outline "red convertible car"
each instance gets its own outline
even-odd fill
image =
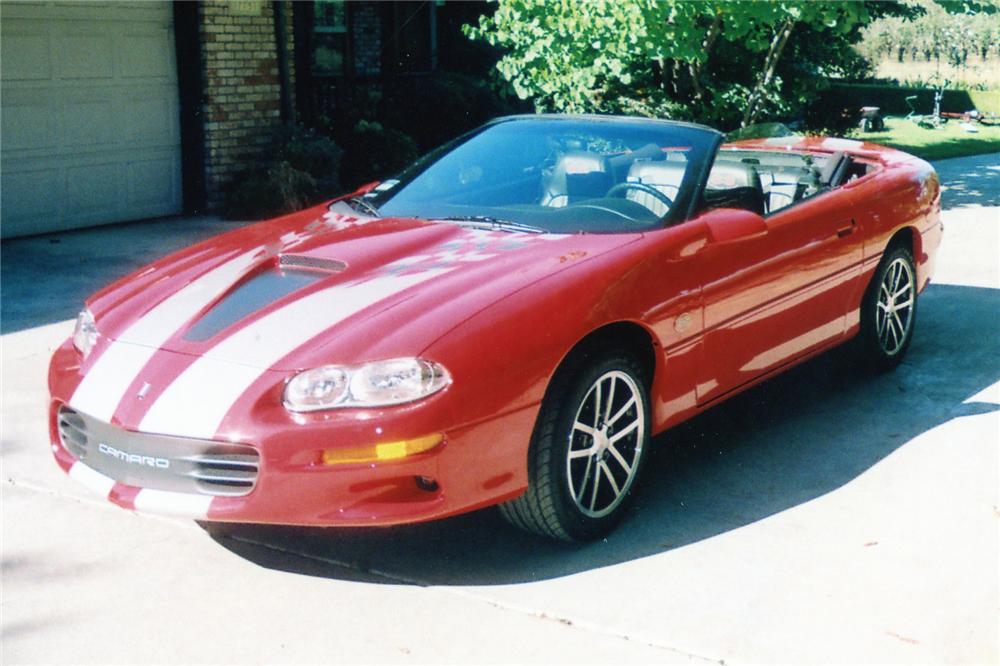
[[[900,362],[913,336],[918,293],[929,283],[941,234],[938,178],[928,163],[894,150],[845,139],[784,137],[724,145],[721,133],[678,122],[606,117],[524,116],[498,119],[431,153],[392,180],[370,185],[339,200],[218,236],[146,267],[90,297],[72,335],[54,354],[49,374],[51,447],[57,462],[69,475],[124,508],[220,521],[357,526],[425,521],[496,504],[514,525],[551,537],[580,541],[605,535],[620,518],[638,479],[652,436],[799,362],[852,339],[870,368],[889,368]]]

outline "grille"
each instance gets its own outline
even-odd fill
[[[341,261],[305,255],[299,255],[283,254],[279,256],[279,267],[286,268],[316,270],[331,272],[340,272],[346,269],[347,265]]]
[[[259,453],[254,447],[247,445],[132,432],[98,420],[63,405],[58,412],[58,427],[61,440],[66,449],[86,465],[119,482],[143,488],[221,496],[239,496],[248,494],[254,487],[259,472]]]

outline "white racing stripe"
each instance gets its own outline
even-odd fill
[[[272,365],[316,335],[368,307],[396,293],[449,271],[444,268],[407,275],[379,277],[363,283],[341,285],[316,292],[293,302],[272,312],[223,340],[185,370],[159,397],[138,426],[144,432],[202,439],[212,439],[225,415],[242,394]]]
[[[68,473],[71,478],[96,494],[102,496],[107,499],[112,489],[115,484],[114,480],[100,473],[81,462],[77,461],[71,467]]]
[[[193,281],[154,307],[119,335],[117,342],[111,342],[84,377],[69,401],[70,406],[104,422],[109,422],[128,388],[160,346],[187,321],[228,289],[254,262],[260,247],[232,259]]]
[[[142,489],[135,497],[134,504],[136,511],[186,518],[203,519],[207,518],[212,499],[211,496],[146,489]]]

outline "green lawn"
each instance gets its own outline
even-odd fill
[[[904,118],[886,118],[886,131],[878,132],[859,132],[851,137],[896,148],[928,160],[933,160],[996,152],[1000,152],[1000,126],[987,126],[973,123],[979,133],[966,133],[960,126],[960,121],[950,120],[939,129],[925,129]]]

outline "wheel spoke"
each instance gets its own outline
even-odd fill
[[[636,403],[636,397],[633,395],[607,422],[608,425],[613,425],[623,416],[627,413],[630,408]]]
[[[600,463],[598,463],[598,470],[594,477],[593,489],[591,495],[590,503],[589,507],[591,511],[595,510],[596,503],[598,491],[599,483],[601,477],[600,470]],[[581,491],[582,494],[582,488]]]
[[[622,493],[610,469],[605,462],[601,461],[599,464],[599,469],[604,472],[605,475],[611,485],[614,492],[616,498]]]
[[[637,429],[640,424],[639,419],[636,419],[625,428],[609,438],[609,443],[613,444]]]
[[[904,271],[901,263],[897,261],[894,264],[894,272],[892,282],[892,286],[890,291],[894,292],[898,289],[899,283]]]
[[[584,433],[592,438],[593,438],[597,431],[592,427],[578,421],[575,421],[573,427],[573,429]]]
[[[907,292],[911,288],[911,284],[908,280],[907,283],[897,291],[891,295],[893,300],[894,301]]]
[[[880,287],[880,296],[878,300],[879,304],[887,307],[892,298],[888,288],[884,280]]]
[[[884,348],[888,349],[889,338],[892,333],[892,323],[891,318],[887,313],[883,320],[882,329],[880,335],[880,340]]]
[[[906,330],[901,319],[896,311],[893,311],[892,316],[896,324],[899,333],[899,337],[900,341],[905,337]]]
[[[595,447],[591,446],[584,449],[571,450],[567,456],[571,459],[576,459],[581,457],[593,455]]]
[[[602,381],[599,380],[595,385],[594,390],[595,399],[594,406],[594,419],[593,428],[596,432],[600,427],[601,408],[601,387]]]
[[[593,457],[588,457],[586,466],[583,477],[579,486],[578,491],[574,492],[574,497],[577,502],[579,502],[583,495],[588,481],[589,480],[593,464]]]
[[[890,350],[887,346],[885,351],[893,352],[898,347],[899,341],[899,335],[896,330],[894,321],[891,316],[887,321],[887,329],[891,336],[893,341],[893,345]],[[888,341],[888,335],[887,337],[887,343]]]
[[[603,417],[606,424],[610,419],[612,409],[615,395],[615,388],[617,380],[613,375],[610,379],[610,388],[606,402],[606,406]]]
[[[627,475],[631,475],[632,469],[620,452],[617,449],[613,444],[607,449],[611,454],[611,455],[621,466],[625,471]]]

